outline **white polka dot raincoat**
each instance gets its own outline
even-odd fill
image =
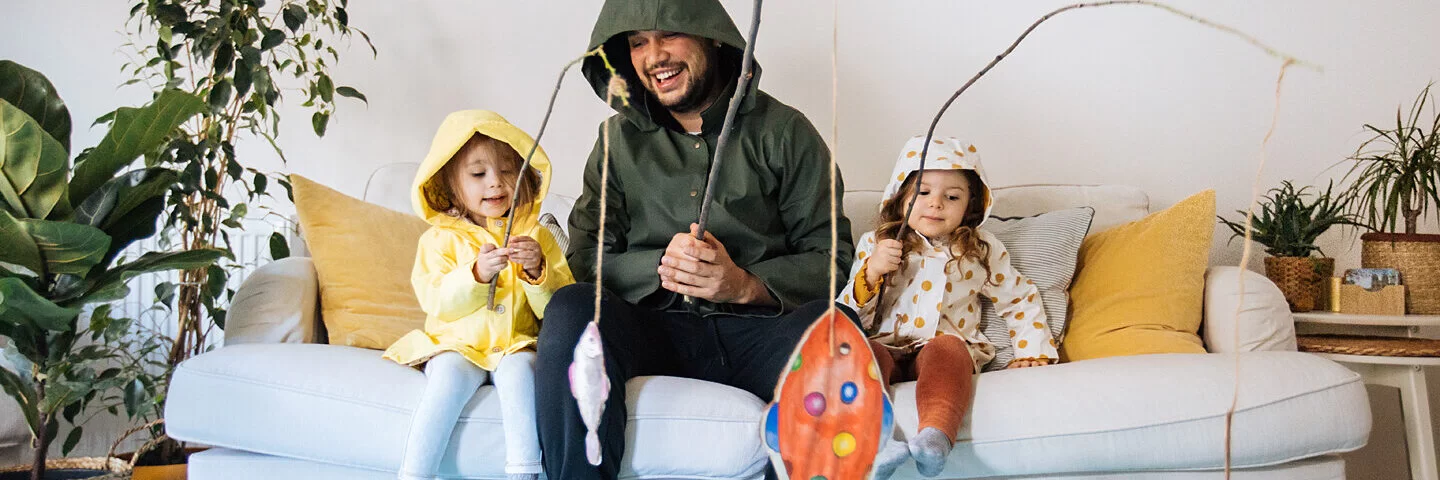
[[[859,239],[848,285],[837,300],[855,309],[868,329],[872,329],[877,306],[881,307],[880,325],[872,339],[894,347],[917,347],[942,334],[959,336],[967,342],[977,371],[994,357],[996,339],[988,339],[980,329],[982,295],[993,303],[996,312],[1008,325],[1017,360],[1058,361],[1056,345],[1050,332],[1036,285],[1018,272],[1012,265],[1006,247],[989,232],[978,228],[980,238],[989,244],[988,261],[991,270],[987,273],[980,262],[967,258],[952,262],[946,248],[911,230],[909,234],[920,236],[920,249],[906,252],[907,260],[904,269],[890,274],[898,278],[885,289],[883,299],[870,298],[862,305],[857,297],[857,282],[864,283],[863,274],[867,258],[876,247],[875,231],[868,232]],[[985,218],[989,215],[993,201],[976,146],[951,138],[935,138],[927,152],[926,170],[966,169],[975,171],[982,183]],[[889,199],[897,195],[904,180],[919,169],[923,135],[909,140],[900,154],[883,197]],[[862,297],[879,286],[861,285]]]

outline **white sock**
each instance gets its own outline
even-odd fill
[[[931,477],[939,475],[944,468],[948,455],[952,448],[952,443],[944,433],[933,427],[927,427],[908,441],[908,449],[916,464],[917,470],[922,476]]]
[[[905,442],[895,439],[890,439],[883,447],[877,455],[875,462],[875,472],[871,480],[886,480],[891,477],[895,470],[907,460],[910,459],[910,452],[908,446]]]

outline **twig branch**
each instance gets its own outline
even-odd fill
[[[1043,16],[1031,25],[1006,49],[989,62],[986,66],[972,77],[945,102],[930,124],[920,155],[920,168],[917,174],[917,185],[923,175],[929,147],[939,121],[954,101],[977,81],[1015,50],[1022,41],[1042,23],[1064,12],[1084,8],[1120,5],[1136,5],[1154,7],[1192,21],[1239,37],[1268,54],[1281,59],[1288,65],[1299,65],[1318,70],[1318,66],[1300,60],[1293,56],[1283,53],[1250,35],[1233,28],[1163,4],[1148,0],[1110,0],[1106,1],[1073,4],[1059,8]],[[905,210],[896,238],[903,238],[907,232],[907,222],[918,199],[919,190],[917,187],[912,193]],[[883,308],[877,305],[874,315],[875,324],[879,323]],[[882,299],[887,285],[882,283],[877,292],[877,298]]]

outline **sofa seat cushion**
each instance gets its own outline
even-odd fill
[[[219,448],[193,454],[189,459],[188,480],[252,480],[258,478],[273,480],[394,480],[394,473],[358,469]],[[1232,480],[1345,480],[1345,462],[1337,456],[1323,456],[1275,466],[1233,470]],[[1214,470],[1193,471],[1087,473],[996,478],[992,480],[1214,480],[1224,475]],[[891,480],[926,480],[911,471],[892,476]],[[684,477],[646,476],[626,479],[631,480],[692,480]],[[758,473],[756,477],[734,480],[759,480]],[[497,477],[485,477],[498,480],[504,477]]]
[[[1226,413],[1234,389],[1235,356],[1215,354],[1164,354],[1107,358],[1044,367],[986,373],[977,378],[974,406],[941,478],[972,478],[1009,475],[1039,475],[1052,473],[1175,470],[1206,470],[1222,468]],[[1365,444],[1371,425],[1367,393],[1358,375],[1336,363],[1302,352],[1254,352],[1240,354],[1240,391],[1233,426],[1233,467],[1240,468],[1262,467],[1358,448]],[[914,382],[895,385],[896,425],[907,435],[915,433],[917,421]],[[900,472],[913,472],[913,465],[905,465]]]
[[[392,472],[398,468],[412,412],[424,385],[422,372],[382,359],[379,351],[342,346],[303,344],[248,344],[225,347],[189,360],[175,370],[166,410],[168,434],[177,439],[228,448],[368,470]],[[668,377],[639,377],[627,383],[628,435],[622,475],[665,476],[684,478],[744,478],[760,473],[766,460],[759,444],[758,419],[764,405],[743,390],[703,381]],[[464,409],[441,467],[441,475],[475,478],[503,478],[504,446],[499,403],[492,386],[482,387]]]

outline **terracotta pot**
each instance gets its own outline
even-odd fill
[[[154,466],[135,466],[132,474],[132,480],[186,480],[187,476],[187,464],[178,464],[174,465]]]
[[[133,480],[183,480],[187,479],[187,464],[181,463],[182,464],[144,466],[138,465],[133,468]],[[128,463],[134,452],[126,452],[115,456]],[[206,450],[206,448],[185,448],[185,456],[187,457],[191,454]]]
[[[1332,276],[1334,271],[1334,260],[1330,258],[1288,257],[1266,257],[1265,262],[1266,276],[1280,288],[1292,312],[1301,313],[1324,308],[1328,278]]]
[[[1365,268],[1394,268],[1400,271],[1402,283],[1406,285],[1406,312],[1412,314],[1440,314],[1440,235],[1413,234],[1367,233],[1362,235],[1362,252],[1361,265]]]

